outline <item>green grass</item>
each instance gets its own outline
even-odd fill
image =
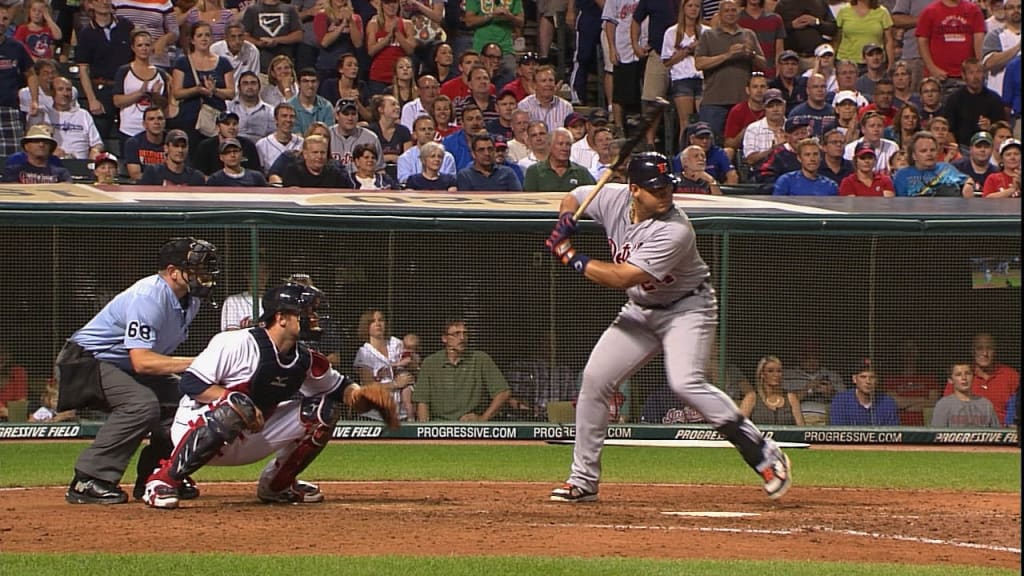
[[[42,557],[28,554],[0,554],[0,573],[41,576],[95,576],[115,573],[119,575],[186,574],[216,574],[220,576],[262,576],[340,574],[347,576],[471,576],[489,575],[598,576],[642,575],[647,576],[769,576],[773,575],[798,576],[948,576],[952,572],[950,566],[909,566],[886,564],[865,565],[848,563],[785,562],[690,561],[640,560],[617,558],[599,559],[500,557],[418,557],[260,556],[196,555],[174,554],[122,555],[83,554]],[[958,576],[1007,576],[1017,573],[1013,570],[963,567],[958,566],[952,571]]]
[[[559,482],[566,476],[571,460],[571,445],[463,445],[453,446],[411,443],[352,443],[330,445],[304,475],[314,480],[470,480]],[[796,484],[803,486],[911,489],[942,489],[968,492],[981,491],[1016,492],[1021,490],[1020,452],[935,452],[814,450],[790,450]],[[756,479],[733,449],[607,447],[603,456],[604,482],[634,482],[745,485],[756,484]],[[69,482],[74,461],[85,443],[4,443],[0,443],[0,486],[60,485]],[[199,481],[256,481],[260,464],[242,467],[206,467],[195,476]],[[124,481],[134,481],[134,465],[129,466]]]

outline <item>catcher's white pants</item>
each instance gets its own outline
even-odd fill
[[[244,432],[233,442],[223,447],[218,454],[206,465],[225,466],[244,465],[259,461],[276,452],[282,459],[306,436],[307,431],[299,419],[301,400],[289,400],[279,404],[272,414],[266,421],[263,429],[260,433]],[[199,404],[185,395],[180,403],[171,428],[171,437],[176,447],[196,420],[210,411],[211,404]]]

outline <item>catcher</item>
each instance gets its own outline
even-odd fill
[[[319,328],[317,311],[322,295],[315,287],[289,282],[268,290],[263,297],[260,325],[250,329],[223,332],[215,336],[182,376],[179,388],[183,394],[171,429],[174,451],[148,478],[143,501],[152,508],[175,509],[180,501],[176,490],[183,480],[206,464],[228,466],[249,464],[276,453],[263,470],[257,488],[257,497],[265,503],[312,503],[324,500],[317,485],[296,478],[318,455],[330,439],[339,416],[338,401],[342,400],[358,413],[376,408],[391,428],[398,427],[396,407],[389,392],[378,385],[362,387],[335,371],[325,357],[299,342],[314,339]]]

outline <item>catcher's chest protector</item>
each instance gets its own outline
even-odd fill
[[[258,344],[260,357],[259,363],[249,382],[241,387],[247,389],[248,395],[268,419],[278,404],[292,397],[299,389],[305,380],[312,363],[312,357],[308,349],[300,343],[296,345],[294,357],[289,364],[283,365],[265,329],[255,328],[249,331]]]

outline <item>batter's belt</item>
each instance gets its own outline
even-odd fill
[[[662,304],[650,304],[652,305],[637,304],[645,308],[659,310],[671,308],[683,300],[699,294],[711,288],[710,282],[706,277],[696,288],[682,295],[678,298],[668,303]]]

